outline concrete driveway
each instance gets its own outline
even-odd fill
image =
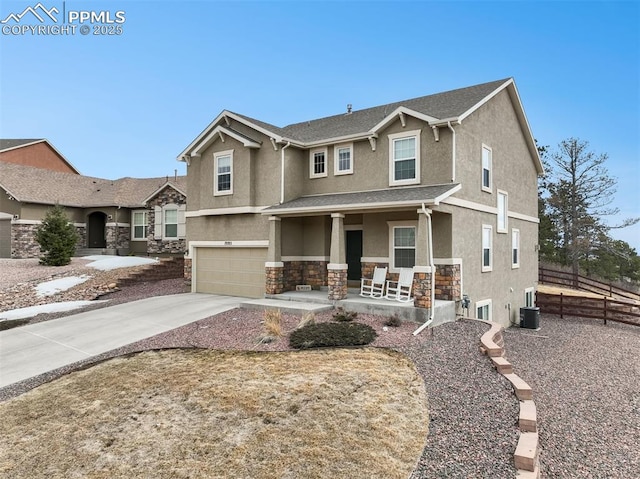
[[[244,298],[192,293],[154,297],[77,314],[53,320],[15,328],[0,332],[0,388],[103,353],[184,325],[237,307]]]

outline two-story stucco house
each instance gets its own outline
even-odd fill
[[[349,281],[371,276],[375,265],[388,266],[390,280],[403,267],[412,267],[415,273],[413,291],[415,307],[431,309],[433,298],[458,302],[459,313],[463,294],[470,299],[469,315],[508,324],[521,306],[532,305],[537,278],[537,177],[544,171],[513,79],[506,79],[361,110],[348,109],[344,114],[278,127],[225,109],[177,158],[187,163],[188,202],[186,215],[189,270],[193,291],[259,297],[295,289],[298,283],[326,288],[329,299],[344,299]]]

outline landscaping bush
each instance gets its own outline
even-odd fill
[[[69,221],[65,213],[64,208],[57,204],[50,210],[46,214],[41,225],[37,229],[35,238],[44,254],[40,259],[41,264],[49,266],[61,266],[69,264],[74,253],[78,237],[75,227]]]
[[[360,323],[346,322],[310,324],[302,328],[295,330],[290,334],[289,343],[292,348],[299,349],[305,349],[323,347],[356,346],[370,344],[377,336],[375,331],[371,326]]]
[[[305,313],[304,313],[301,319],[296,327],[296,329],[300,329],[310,324],[315,324],[315,316],[314,312],[310,311]]]
[[[282,321],[283,321],[281,311],[279,310],[265,310],[264,314],[263,331],[261,335],[258,339],[258,343],[269,343],[275,341],[279,337],[283,336]]]
[[[338,307],[335,312],[332,316],[334,321],[343,322],[350,322],[354,320],[357,316],[357,312],[351,312],[345,311],[344,307]]]

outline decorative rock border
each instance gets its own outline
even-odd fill
[[[503,375],[512,385],[514,392],[520,404],[520,408],[518,425],[521,432],[514,455],[514,462],[517,469],[517,479],[540,479],[539,455],[540,449],[537,428],[537,414],[532,389],[526,382],[513,372],[513,366],[505,358],[504,340],[502,335],[503,327],[496,323],[488,321],[478,320],[490,326],[490,330],[483,334],[480,340],[480,349],[482,353],[488,355],[499,373]]]

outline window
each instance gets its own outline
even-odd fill
[[[314,178],[327,177],[327,172],[326,163],[327,153],[326,148],[321,150],[312,150],[310,153],[310,177]]]
[[[353,149],[352,145],[339,145],[334,148],[334,174],[336,175],[353,174]]]
[[[506,192],[498,190],[497,201],[497,233],[507,233],[508,209],[508,195]]]
[[[215,174],[214,183],[214,195],[216,196],[233,194],[233,150],[228,151],[220,152],[214,154],[214,170]]]
[[[132,240],[146,240],[147,238],[148,228],[147,211],[143,210],[138,211],[133,211],[133,219]]]
[[[482,271],[484,272],[492,270],[492,226],[488,225],[482,225]]]
[[[488,321],[491,321],[492,315],[492,302],[489,298],[489,300],[485,300],[476,302],[476,318]]]
[[[174,208],[170,209],[165,209],[164,212],[163,225],[164,223],[164,238],[178,238],[178,210]]]
[[[489,192],[493,191],[492,190],[492,149],[485,145],[482,145],[482,190]]]
[[[401,268],[411,268],[415,266],[416,256],[416,222],[389,222],[390,230],[390,256],[391,260],[390,271],[397,271]]]
[[[520,264],[520,233],[518,229],[512,229],[512,268],[519,268]]]
[[[535,289],[532,287],[524,290],[525,296],[525,302],[524,306],[527,307],[534,307],[535,301]]]
[[[420,131],[416,130],[403,133],[389,135],[390,159],[390,164],[389,181],[391,186],[396,185],[401,185],[416,184],[420,182]]]

